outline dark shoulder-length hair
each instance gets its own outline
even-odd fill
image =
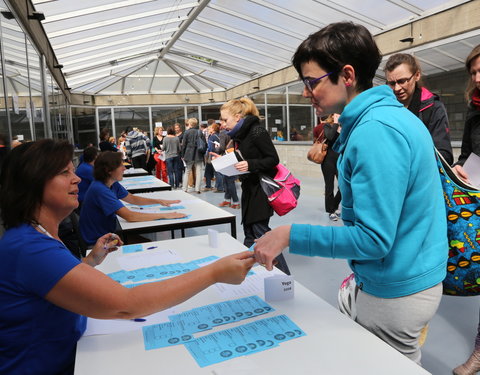
[[[42,203],[46,183],[63,170],[73,158],[73,146],[66,141],[60,141],[49,139],[43,139],[38,141],[25,143],[11,150],[5,159],[2,169],[0,180],[0,201],[1,217],[5,228],[15,227],[24,223],[35,224],[37,211]]]
[[[327,72],[331,73],[328,77],[332,83],[337,84],[340,72],[345,65],[351,65],[355,70],[357,82],[357,92],[365,91],[373,86],[373,78],[381,60],[381,54],[371,34],[364,26],[350,22],[340,22],[330,24],[318,31],[312,34],[299,45],[292,59],[292,63],[302,79],[301,68],[302,64],[312,61],[316,63]]]
[[[106,183],[109,177],[110,177],[110,173],[121,165],[123,161],[122,158],[122,153],[111,151],[106,151],[99,154],[95,161],[94,166],[94,178],[104,183]]]

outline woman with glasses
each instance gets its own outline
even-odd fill
[[[438,97],[421,85],[421,68],[416,58],[409,54],[399,53],[391,56],[387,61],[385,67],[386,83],[393,91],[398,100],[415,115],[420,118],[427,128],[431,135],[435,146],[449,164],[453,164],[453,156],[449,132],[449,128],[448,119],[445,107]]]
[[[340,293],[341,309],[356,321],[413,361],[420,363],[421,355],[419,344],[420,333],[436,312],[442,296],[442,282],[445,277],[448,249],[444,202],[432,140],[425,126],[397,100],[391,89],[384,85],[372,88],[374,75],[382,58],[372,36],[364,26],[346,22],[331,24],[310,36],[298,47],[292,63],[305,83],[303,96],[310,99],[318,117],[340,112],[341,131],[333,149],[340,154],[338,161],[338,181],[342,195],[342,218],[345,226],[331,226],[308,224],[294,224],[277,227],[256,241],[254,252],[256,260],[270,270],[274,259],[288,246],[292,254],[347,259],[354,275],[346,279]]]

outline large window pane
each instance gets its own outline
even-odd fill
[[[183,126],[185,121],[184,114],[184,107],[182,106],[180,107],[152,107],[152,120],[154,124],[161,122],[164,130],[178,122]]]
[[[310,101],[310,99],[304,98],[302,95],[304,87],[303,83],[298,83],[288,87],[289,109],[289,113],[290,141],[309,141],[313,140],[313,128],[314,124],[313,113]]]
[[[113,131],[113,127],[112,108],[99,108],[98,110],[99,126],[100,131],[103,129],[108,129],[109,133],[113,136],[114,132]],[[95,137],[94,144],[96,145],[100,142],[99,138],[99,134],[95,133]],[[118,130],[118,134],[122,134],[120,133],[125,129]],[[116,132],[115,135],[117,134]]]
[[[134,107],[130,108],[114,108],[115,124],[116,134],[121,134],[128,126],[135,127],[144,132],[150,133],[149,111],[148,107]]]
[[[206,120],[211,119],[218,120],[220,117],[220,109],[221,105],[210,105],[206,106],[202,106],[202,121],[208,121]]]
[[[28,63],[29,70],[30,88],[31,100],[30,111],[33,118],[33,130],[35,139],[41,139],[46,137],[45,132],[45,120],[43,110],[42,83],[40,63],[40,58],[37,52],[28,39],[27,41]]]
[[[77,148],[82,149],[86,147],[90,144],[97,145],[97,141],[98,137],[96,132],[95,117],[95,109],[92,107],[71,107],[72,118],[74,137],[74,141]]]

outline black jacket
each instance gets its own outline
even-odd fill
[[[437,95],[433,94],[424,87],[421,88],[417,87],[414,92],[411,103],[408,108],[409,110],[422,120],[431,135],[435,146],[450,166],[453,162],[453,153],[450,140],[448,119],[445,107]]]
[[[463,136],[462,140],[461,151],[457,164],[463,165],[469,156],[472,152],[479,156],[480,156],[480,110],[470,104],[467,113]]]
[[[279,158],[275,148],[265,127],[261,125],[258,117],[254,116],[246,116],[242,126],[233,137],[235,147],[238,160],[247,160],[250,173],[248,174],[240,175],[242,191],[241,205],[242,207],[242,223],[248,225],[260,221],[266,220],[273,215],[273,210],[270,206],[266,195],[262,189],[259,182],[259,174],[265,174],[273,178],[276,172],[276,166],[279,162]]]

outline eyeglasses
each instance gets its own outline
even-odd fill
[[[403,78],[396,80],[388,81],[387,79],[386,84],[389,86],[393,88],[397,84],[400,86],[402,86],[409,82],[413,77],[416,73],[415,71],[409,78]]]
[[[335,72],[332,71],[318,78],[309,79],[307,78],[303,79],[303,82],[307,89],[311,92],[313,91],[313,90],[320,80],[330,75]]]

